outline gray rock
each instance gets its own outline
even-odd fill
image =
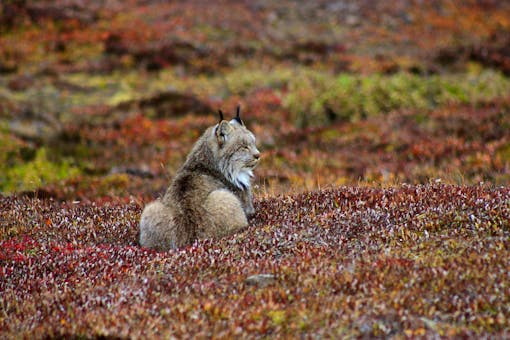
[[[248,285],[263,287],[265,287],[276,282],[276,276],[272,274],[258,274],[247,277],[244,282]]]

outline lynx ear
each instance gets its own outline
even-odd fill
[[[235,121],[241,125],[242,126],[244,126],[244,124],[240,117],[240,105],[238,105],[237,108],[236,117],[234,118],[234,122]]]
[[[219,122],[223,121],[224,119],[223,113],[221,109],[218,110],[219,116]]]
[[[222,120],[217,126],[215,130],[215,135],[217,140],[220,147],[227,141],[229,136],[233,129],[233,128],[228,121]]]

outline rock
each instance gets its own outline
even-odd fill
[[[154,118],[160,118],[180,116],[191,112],[197,114],[209,114],[214,111],[208,104],[191,95],[181,93],[171,89],[168,91],[159,93],[147,98],[139,100],[131,100],[123,102],[117,105],[116,110],[124,112],[136,109],[146,112],[152,112]]]
[[[276,282],[276,276],[272,274],[258,274],[247,277],[244,282],[248,285],[263,287],[265,287],[272,284]]]
[[[16,63],[12,61],[0,61],[0,74],[5,74],[14,73],[17,71],[18,67]]]
[[[348,15],[345,20],[347,25],[350,26],[355,27],[360,25],[361,23],[360,17],[359,17],[355,15]]]
[[[29,75],[21,75],[16,77],[15,77],[9,81],[7,85],[10,90],[15,91],[23,91],[27,89],[33,85],[35,81],[34,77],[33,77]]]
[[[110,170],[110,174],[120,174],[124,173],[129,175],[138,177],[143,178],[153,178],[155,177],[154,173],[152,173],[148,165],[144,164],[139,165],[141,166],[135,167],[115,166]]]
[[[23,139],[38,143],[47,143],[59,136],[63,130],[62,122],[54,115],[47,113],[35,111],[29,108],[25,108],[11,119],[8,120],[8,127],[10,132]]]

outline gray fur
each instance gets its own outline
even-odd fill
[[[217,124],[207,129],[195,144],[182,167],[178,171],[171,184],[162,198],[148,204],[143,211],[140,222],[140,246],[160,250],[166,250],[187,245],[200,238],[218,238],[233,234],[248,225],[247,218],[254,214],[250,179],[253,175],[253,170],[258,163],[260,154],[256,147],[254,135],[238,120],[234,119],[230,121],[222,120]]]

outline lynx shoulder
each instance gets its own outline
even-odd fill
[[[143,211],[140,222],[140,246],[161,250],[166,250],[192,243],[197,238],[220,238],[234,233],[248,225],[247,219],[254,213],[252,198],[251,183],[253,172],[259,161],[260,153],[256,146],[255,136],[246,127],[240,117],[240,111],[238,106],[236,117],[229,121],[223,119],[223,114],[220,110],[220,123],[208,128],[194,145],[185,162],[177,172],[164,196],[148,204]]]

